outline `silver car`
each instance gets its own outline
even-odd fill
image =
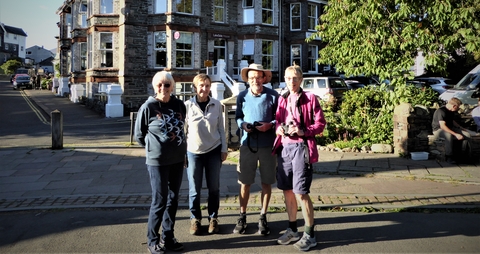
[[[452,87],[452,86],[448,84],[451,80],[446,78],[440,77],[418,77],[413,79],[413,81],[418,81],[424,84],[424,86],[432,88],[435,91],[439,94],[443,93],[447,90]]]
[[[456,84],[453,88],[448,90],[441,94],[439,98],[447,103],[453,96],[461,100],[463,104],[470,105],[478,105],[478,97],[480,86],[480,65],[478,65],[473,69]]]

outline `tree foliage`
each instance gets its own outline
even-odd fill
[[[425,59],[425,67],[434,72],[445,73],[447,64],[452,58],[450,52],[468,53],[474,55],[476,59],[480,59],[480,0],[429,0],[425,1],[409,0],[329,0],[321,19],[321,25],[317,26],[317,32],[312,35],[311,39],[318,37],[327,45],[320,50],[319,63],[334,65],[338,71],[343,72],[347,75],[356,75],[363,74],[369,76],[377,75],[382,80],[391,79],[394,84],[403,83],[403,78],[414,75],[410,71],[418,52],[422,52]]]
[[[17,69],[22,66],[22,63],[20,61],[16,60],[8,60],[2,65],[0,67],[1,68],[3,69],[5,74],[14,74]]]

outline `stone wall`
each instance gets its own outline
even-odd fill
[[[434,109],[430,109],[422,106],[418,106],[412,107],[412,105],[408,103],[402,103],[395,108],[393,118],[393,125],[394,153],[400,155],[406,155],[411,152],[424,151],[429,151],[428,135],[432,133],[431,124]]]

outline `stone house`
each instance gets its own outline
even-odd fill
[[[92,99],[97,98],[109,84],[119,84],[123,92],[121,100],[126,112],[136,111],[152,91],[151,79],[156,72],[163,70],[170,71],[176,80],[176,93],[191,92],[192,80],[197,73],[205,73],[208,66],[214,66],[220,61],[225,63],[225,72],[235,80],[239,80],[240,62],[259,63],[273,72],[272,84],[283,81],[283,70],[294,62],[301,66],[305,73],[320,74],[324,68],[315,62],[322,44],[319,39],[308,43],[304,40],[314,32],[320,16],[327,1],[313,0],[292,1],[284,0],[185,0],[181,1],[167,0],[68,0],[57,10],[60,20],[59,25],[60,33],[58,39],[60,71],[60,87],[67,85],[81,85],[84,89],[84,97]]]

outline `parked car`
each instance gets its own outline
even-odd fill
[[[418,77],[413,79],[413,81],[418,81],[423,83],[425,87],[431,87],[432,89],[440,94],[444,93],[446,90],[451,88],[452,86],[448,84],[450,81],[450,79],[441,77]]]
[[[470,105],[478,105],[478,100],[480,88],[480,65],[478,65],[467,74],[452,88],[447,90],[438,97],[443,101],[448,102],[451,98],[455,97],[461,100],[463,104]]]
[[[28,88],[32,88],[32,85],[30,81],[30,76],[27,74],[16,74],[14,78],[13,79],[13,89],[15,90],[23,87]]]
[[[349,90],[347,85],[342,78],[338,77],[328,76],[320,76],[318,77],[304,77],[303,81],[301,86],[303,90],[311,92],[316,95],[320,98],[325,101],[330,100],[333,95],[337,102],[341,102],[343,99],[343,94]]]
[[[343,99],[343,94],[349,90],[347,85],[342,78],[333,76],[307,76],[309,77],[304,77],[301,86],[304,91],[308,91],[316,95],[321,100],[327,101],[333,98],[338,102],[341,102]],[[284,82],[281,82],[279,86],[276,90],[281,94],[282,94],[288,91]]]

